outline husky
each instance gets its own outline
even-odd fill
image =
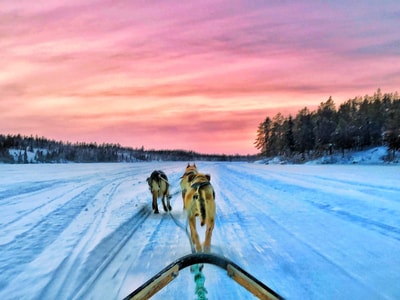
[[[189,186],[185,194],[184,207],[187,213],[188,221],[190,228],[191,238],[196,248],[196,252],[210,252],[211,248],[211,239],[215,221],[215,213],[216,209],[215,202],[215,193],[213,187],[210,182],[211,176],[207,174],[198,173],[189,175],[188,178]],[[200,219],[200,225],[203,226],[206,224],[205,240],[203,245],[200,244],[199,236],[196,229],[196,218],[198,215]]]
[[[152,208],[155,214],[159,214],[157,199],[162,196],[162,202],[165,213],[172,210],[170,203],[169,184],[168,179],[166,175],[162,170],[156,170],[151,173],[150,177],[146,179],[149,186],[150,191],[152,195]],[[168,203],[164,202],[166,197],[167,202]]]
[[[190,175],[196,175],[198,172],[198,170],[195,163],[191,166],[189,162],[188,164],[183,175],[182,176],[180,181],[180,185],[182,194],[183,203],[184,205],[185,199],[185,195],[189,186],[190,186],[189,180],[188,180]]]

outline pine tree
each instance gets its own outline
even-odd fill
[[[318,151],[321,152],[328,149],[331,155],[333,141],[332,140],[335,130],[337,126],[336,115],[336,110],[334,102],[331,96],[329,98],[326,102],[322,102],[318,108],[315,118],[315,122],[316,128],[315,126],[316,146]]]
[[[289,156],[290,155],[295,151],[295,142],[293,130],[294,128],[294,123],[291,115],[290,114],[288,120],[285,121],[286,133],[285,135],[286,139],[286,148],[288,152]]]
[[[268,149],[270,141],[271,127],[271,120],[268,116],[264,122],[260,123],[258,127],[256,140],[254,144],[255,144],[256,149],[258,149],[263,156],[267,157],[269,154],[269,149]]]
[[[295,147],[296,151],[302,154],[302,158],[305,159],[306,153],[314,149],[315,143],[313,116],[307,107],[306,107],[299,111],[294,120],[294,129],[293,133],[295,142]]]
[[[398,100],[394,100],[388,112],[388,117],[386,125],[387,130],[386,130],[384,134],[385,138],[385,142],[387,143],[389,149],[392,153],[392,160],[395,156],[395,152],[400,150],[400,99],[396,99]]]

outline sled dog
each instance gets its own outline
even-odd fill
[[[190,228],[191,238],[196,248],[197,252],[203,251],[210,252],[211,246],[211,239],[215,221],[215,213],[216,209],[215,204],[215,193],[210,181],[211,176],[207,174],[197,173],[188,176],[189,187],[188,188],[185,195],[184,207],[187,213],[188,221]],[[200,225],[203,226],[206,224],[205,240],[203,246],[200,243],[199,236],[196,229],[196,218],[198,215],[200,219]]]
[[[189,186],[190,186],[189,180],[188,180],[190,175],[196,175],[198,172],[198,170],[195,163],[191,166],[189,162],[188,164],[183,175],[182,176],[180,181],[180,185],[182,194],[183,203],[184,205],[185,199],[185,195]]]
[[[168,179],[166,175],[162,170],[156,170],[151,173],[150,177],[147,178],[147,182],[149,186],[150,191],[152,195],[152,208],[155,214],[159,214],[157,199],[161,196],[164,210],[166,212],[171,210],[170,199],[171,197],[169,193],[169,184]],[[167,205],[165,201],[165,197],[167,201]]]

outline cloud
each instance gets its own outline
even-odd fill
[[[373,92],[379,87],[392,93],[398,88],[399,76],[398,69],[399,49],[400,7],[396,1],[386,1],[378,6],[374,3],[339,1],[320,2],[250,1],[245,2],[217,1],[186,2],[178,1],[123,1],[111,2],[107,0],[77,1],[26,1],[5,1],[0,18],[0,40],[2,72],[0,76],[0,119],[8,121],[3,130],[45,132],[52,136],[113,139],[118,138],[122,141],[131,141],[133,135],[150,147],[169,145],[197,149],[221,149],[233,151],[232,145],[253,144],[250,137],[260,121],[277,110],[292,112],[294,108],[315,105],[332,95],[336,101],[344,101],[351,97]]]

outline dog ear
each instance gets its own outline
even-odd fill
[[[194,181],[192,180],[197,176],[194,174],[190,174],[188,177],[188,182]]]
[[[193,167],[197,168],[195,163],[194,162]]]
[[[206,177],[209,182],[211,178],[210,174],[205,174],[205,178]]]
[[[190,163],[188,163],[187,167],[190,167]]]

